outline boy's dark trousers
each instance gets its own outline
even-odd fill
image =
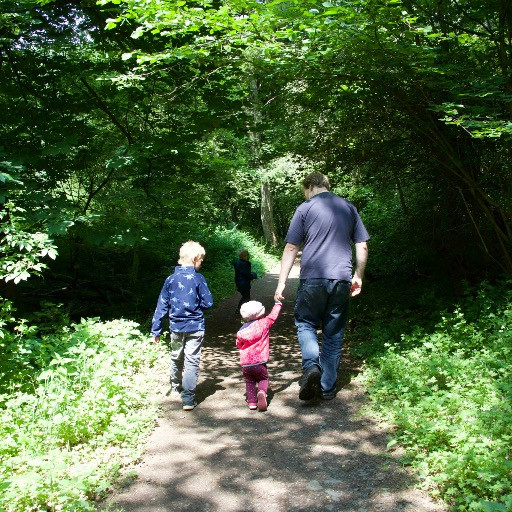
[[[243,289],[245,290],[239,289],[238,290],[241,295],[241,297],[238,306],[238,312],[243,304],[250,301],[251,300],[250,295],[251,290],[250,289]]]

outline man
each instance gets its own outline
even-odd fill
[[[328,400],[334,398],[336,391],[337,370],[340,362],[344,332],[347,318],[349,297],[361,293],[363,277],[368,255],[367,242],[370,237],[353,204],[330,192],[330,186],[327,176],[316,172],[307,176],[302,182],[306,200],[296,210],[286,235],[279,280],[275,295],[276,300],[282,301],[286,281],[301,245],[303,246],[301,261],[300,283],[295,305],[295,322],[302,355],[303,374],[299,395],[300,400],[309,400],[321,393],[321,398]],[[352,276],[352,249],[351,243],[355,243],[356,267]],[[317,332],[322,326],[322,347],[320,353]]]

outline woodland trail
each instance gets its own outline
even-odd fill
[[[306,403],[299,401],[300,356],[293,319],[293,298],[298,282],[298,268],[294,267],[287,285],[285,306],[271,333],[271,347],[269,407],[267,412],[249,411],[244,401],[244,385],[234,341],[240,322],[236,309],[239,296],[234,295],[218,305],[207,319],[206,337],[197,396],[199,404],[193,412],[183,412],[180,401],[165,395],[169,388],[167,374],[162,375],[162,406],[157,426],[148,440],[144,457],[135,468],[137,476],[115,492],[102,507],[129,512],[285,512],[289,511],[380,512],[445,512],[448,507],[436,503],[415,487],[415,478],[399,462],[399,452],[386,450],[389,428],[364,415],[361,410],[368,399],[353,377],[359,371],[345,355],[340,368],[339,393],[333,401]],[[253,283],[252,298],[263,302],[269,312],[279,273],[276,269]]]

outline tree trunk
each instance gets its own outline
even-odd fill
[[[266,241],[276,248],[277,245],[277,238],[273,218],[273,209],[271,191],[268,183],[262,183],[261,188],[261,218],[263,230]]]
[[[262,120],[262,107],[259,95],[259,85],[253,73],[249,77],[249,81],[251,93],[251,109],[252,125],[249,129],[249,135],[251,142],[254,166],[261,169],[261,135],[260,128]],[[263,175],[261,178],[262,182],[260,190],[261,192],[261,219],[263,232],[266,242],[273,246],[277,246],[277,237],[274,223],[272,197],[269,183],[265,182]]]
[[[392,170],[396,185],[399,196],[400,203],[402,208],[403,212],[407,219],[411,218],[410,217],[409,211],[406,204],[404,195],[400,180],[398,173],[394,167]]]
[[[132,284],[136,283],[138,279],[139,275],[140,260],[139,253],[139,249],[136,245],[133,249],[133,253],[131,270],[130,275],[130,280]]]

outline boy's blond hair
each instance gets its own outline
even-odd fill
[[[179,252],[179,257],[178,264],[182,265],[196,259],[204,259],[205,255],[205,249],[198,243],[194,241],[189,240],[182,245]]]

